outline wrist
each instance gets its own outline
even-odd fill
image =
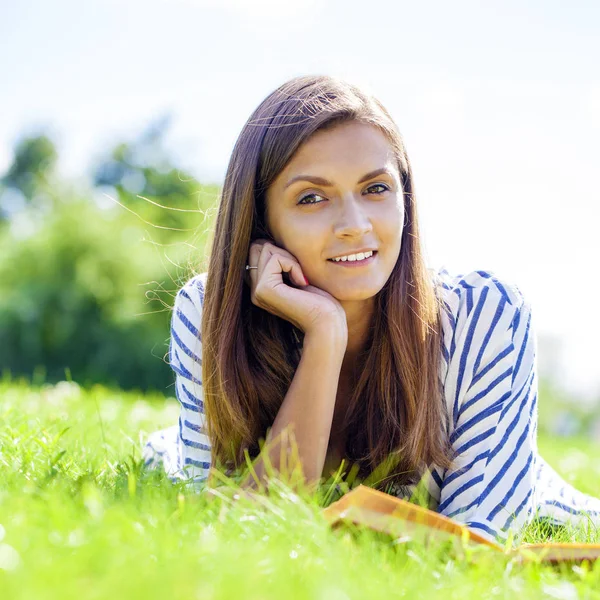
[[[347,330],[341,327],[325,326],[305,333],[303,347],[313,347],[327,352],[341,355],[343,357],[346,351],[347,345]]]

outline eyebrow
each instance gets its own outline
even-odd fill
[[[299,175],[289,180],[285,186],[284,190],[297,181],[307,181],[319,185],[333,187],[332,183],[325,179],[320,177],[308,175]],[[384,174],[388,175],[394,179],[394,175],[387,167],[383,167],[370,172],[361,177],[357,183],[363,183],[379,175]]]

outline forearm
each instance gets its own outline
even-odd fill
[[[341,367],[345,351],[345,344],[340,336],[334,333],[319,332],[319,335],[305,336],[302,356],[289,389],[267,436],[266,443],[269,459],[275,470],[280,473],[282,453],[290,469],[294,468],[291,458],[293,449],[292,440],[288,432],[292,431],[297,448],[297,454],[306,483],[310,486],[320,480],[327,452]],[[255,464],[255,470],[260,482],[264,481],[265,469],[263,459],[261,456]],[[255,483],[251,474],[241,487],[254,487]]]

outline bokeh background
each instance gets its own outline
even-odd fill
[[[32,384],[64,380],[173,394],[173,375],[166,361],[172,297],[193,270],[201,272],[209,250],[220,186],[237,134],[256,105],[279,84],[299,74],[324,73],[343,76],[372,90],[390,110],[402,131],[413,166],[425,247],[430,265],[459,273],[482,268],[514,282],[532,302],[538,344],[541,431],[600,439],[600,322],[598,316],[600,240],[597,233],[600,199],[600,4],[593,2],[520,1],[392,2],[237,0],[94,0],[90,2],[25,0],[0,6],[0,367],[4,378],[26,377]]]

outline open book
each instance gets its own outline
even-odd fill
[[[553,563],[567,561],[579,562],[586,559],[592,561],[600,557],[600,544],[556,543],[522,544],[518,549],[505,550],[504,546],[488,540],[462,524],[428,509],[363,485],[360,485],[323,510],[323,514],[331,526],[335,527],[345,522],[364,525],[371,529],[389,534],[395,537],[427,542],[434,541],[451,540],[457,543],[455,547],[459,548],[461,542],[487,545],[491,550],[515,557],[524,562],[531,561]]]

